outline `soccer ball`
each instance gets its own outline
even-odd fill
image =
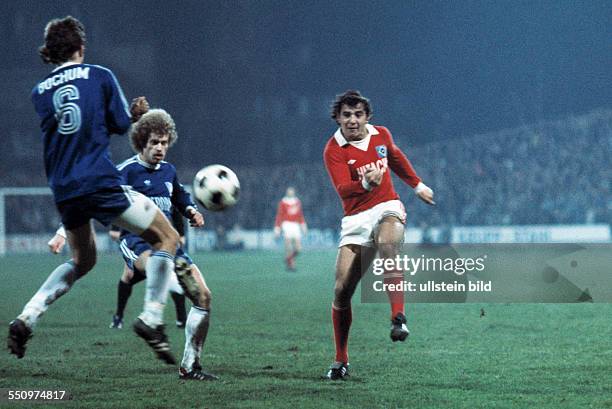
[[[216,164],[205,167],[198,171],[194,179],[193,186],[194,195],[198,202],[207,209],[213,211],[221,211],[236,204],[239,195],[240,185],[239,181],[235,173],[226,166]]]

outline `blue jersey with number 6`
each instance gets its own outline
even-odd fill
[[[44,143],[44,154],[46,174],[56,202],[60,202],[108,188],[117,187],[122,184],[122,177],[111,161],[109,150],[110,134],[124,134],[129,128],[131,119],[126,99],[113,73],[108,69],[97,65],[68,63],[57,68],[35,86],[32,92],[32,99],[36,111],[40,117]]]

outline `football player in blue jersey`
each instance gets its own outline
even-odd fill
[[[62,19],[51,20],[44,30],[44,45],[38,50],[44,62],[58,66],[33,88],[32,100],[40,121],[44,146],[44,158],[47,177],[66,232],[72,255],[71,260],[57,267],[25,306],[20,315],[9,324],[8,347],[11,353],[23,359],[27,343],[38,320],[51,304],[70,289],[74,283],[94,267],[96,260],[95,234],[90,220],[95,219],[105,225],[113,224],[138,234],[150,244],[154,250],[145,265],[147,276],[144,309],[134,324],[134,331],[147,342],[159,358],[170,364],[177,363],[170,351],[163,325],[163,310],[167,300],[169,276],[174,272],[174,257],[179,244],[179,235],[159,208],[147,197],[123,185],[123,177],[110,160],[109,150],[110,134],[124,134],[136,118],[148,109],[145,98],[136,99],[129,111],[125,97],[113,73],[107,68],[83,63],[86,40],[84,26],[75,18],[68,16]]]
[[[189,219],[192,227],[203,227],[205,218],[198,211],[189,194],[178,181],[175,167],[164,160],[168,150],[176,141],[178,137],[174,120],[165,110],[153,109],[144,114],[130,129],[130,141],[137,154],[117,166],[124,178],[124,183],[153,200],[169,219],[173,218],[175,210]],[[176,276],[171,277],[169,287],[171,293],[186,294],[193,304],[186,319],[185,330],[186,343],[178,375],[181,379],[204,380],[215,380],[216,376],[203,371],[200,362],[202,348],[208,332],[211,300],[211,293],[200,271],[180,246],[176,253]],[[129,287],[146,278],[145,266],[153,250],[151,246],[138,235],[122,229],[119,239],[121,252],[125,262],[127,279],[119,283],[119,292],[122,288],[122,284]],[[51,251],[56,253],[61,251],[65,243],[62,237],[63,233],[61,227],[49,243]],[[115,327],[119,320],[114,316],[111,326]]]
[[[133,149],[137,154],[117,166],[124,178],[124,182],[151,199],[163,212],[170,221],[172,217],[172,210],[176,209],[189,220],[192,227],[202,227],[205,219],[197,209],[189,194],[179,182],[175,167],[164,160],[170,146],[174,144],[178,137],[174,120],[164,109],[152,109],[143,115],[130,129],[130,139]],[[200,362],[201,351],[207,335],[209,324],[211,293],[200,271],[180,246],[176,252],[175,264],[178,282],[193,305],[188,314],[185,327],[186,344],[178,375],[182,379],[209,380],[216,379],[216,376],[203,371]],[[152,247],[139,236],[124,230],[121,235],[120,248],[126,265],[137,274],[145,274],[145,267],[153,251]]]

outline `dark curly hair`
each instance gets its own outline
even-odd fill
[[[137,122],[133,124],[130,130],[130,140],[132,147],[136,153],[141,153],[146,146],[152,133],[162,136],[163,135],[168,135],[169,137],[168,145],[171,146],[175,143],[178,137],[174,120],[164,109],[151,109],[140,118]]]
[[[39,54],[45,64],[61,64],[69,60],[71,56],[83,46],[86,42],[86,38],[84,26],[79,20],[71,16],[67,16],[62,19],[53,19],[45,26],[44,43],[39,49]]]
[[[337,95],[331,109],[331,119],[337,120],[338,116],[339,116],[342,105],[346,105],[350,107],[354,107],[361,103],[362,103],[367,116],[370,117],[372,114],[372,110],[371,105],[369,99],[363,96],[359,91],[355,90],[348,90],[342,94]]]

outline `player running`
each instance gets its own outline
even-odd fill
[[[368,123],[372,115],[370,102],[357,91],[348,91],[336,98],[331,115],[340,127],[325,145],[324,161],[332,182],[342,201],[344,216],[342,220],[340,241],[336,264],[335,293],[332,309],[332,319],[336,351],[335,361],[328,370],[326,377],[333,380],[343,379],[349,375],[348,339],[352,318],[351,299],[360,279],[372,262],[378,249],[380,258],[395,258],[404,239],[406,212],[393,186],[389,168],[406,183],[413,187],[418,197],[433,206],[433,191],[423,183],[404,154],[395,144],[389,131],[383,126],[373,126]],[[403,292],[388,293],[391,306],[391,341],[404,341],[409,334],[406,324]],[[385,271],[384,278],[385,283],[399,283],[403,278],[401,271]]]
[[[163,312],[168,292],[168,280],[174,269],[174,256],[179,243],[178,234],[158,207],[147,197],[123,185],[122,176],[110,160],[109,150],[110,134],[124,134],[130,126],[148,108],[145,98],[136,99],[129,112],[124,95],[114,75],[109,69],[95,65],[84,64],[85,42],[85,30],[81,22],[71,16],[52,20],[46,26],[44,36],[45,43],[39,50],[43,62],[59,66],[33,88],[32,101],[40,118],[43,137],[46,174],[66,232],[72,255],[71,260],[57,267],[25,306],[21,314],[9,324],[8,347],[11,353],[23,359],[27,343],[38,320],[54,301],[70,290],[73,284],[93,268],[96,262],[95,234],[90,219],[95,219],[105,225],[114,224],[138,234],[154,248],[146,266],[147,280],[144,309],[135,323],[135,330],[151,347],[159,358],[169,363],[174,363],[163,327]]]
[[[306,234],[307,227],[303,213],[301,201],[297,198],[294,187],[287,187],[286,194],[281,200],[278,205],[274,228],[274,232],[277,239],[282,234],[284,239],[285,255],[286,270],[295,271],[295,260],[301,249],[301,240],[302,234]]]

